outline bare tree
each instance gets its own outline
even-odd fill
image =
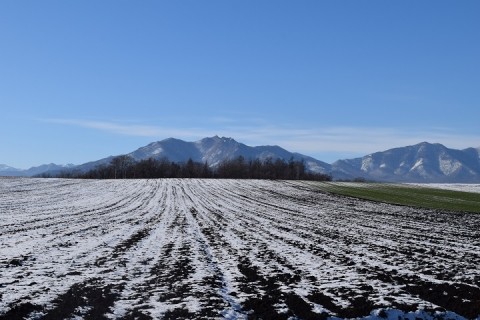
[[[114,179],[117,179],[117,177],[123,178],[123,179],[127,178],[127,171],[135,162],[133,158],[131,156],[127,155],[122,155],[116,157],[112,159],[111,164],[113,166],[114,172]]]

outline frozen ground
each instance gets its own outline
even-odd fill
[[[471,192],[480,193],[480,184],[455,184],[451,183],[443,184],[435,183],[432,183],[428,184],[411,184],[414,185],[422,186],[426,187],[443,189],[457,191]]]
[[[302,182],[237,180],[120,180],[0,179],[0,319],[248,319],[325,319],[330,318],[405,319],[476,319],[480,314],[480,214],[445,213],[357,200],[323,193]]]

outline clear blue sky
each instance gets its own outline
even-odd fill
[[[7,1],[0,1],[0,163],[21,168],[47,163],[80,163],[131,151],[150,142],[172,137],[193,141],[215,135],[232,137],[249,145],[275,144],[328,162],[424,141],[437,142],[453,148],[480,147],[480,1],[332,1],[224,1],[122,1]]]

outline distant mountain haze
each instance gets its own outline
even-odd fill
[[[214,167],[224,160],[234,159],[241,156],[248,160],[253,159],[264,160],[268,158],[287,160],[303,160],[308,172],[331,174],[334,179],[345,179],[364,178],[368,180],[396,182],[413,182],[428,183],[433,182],[456,183],[480,183],[480,148],[469,148],[462,150],[450,149],[440,144],[434,144],[423,142],[416,145],[396,148],[370,154],[360,158],[341,160],[329,164],[299,153],[292,153],[278,146],[248,146],[231,138],[214,136],[191,142],[170,138],[161,141],[153,142],[127,154],[137,161],[151,158],[158,159],[166,158],[170,161],[177,162],[185,162],[191,159],[196,162],[207,163],[210,167]],[[62,171],[71,170],[85,172],[99,165],[110,163],[114,156],[76,166],[70,165],[65,166],[50,164],[23,170],[18,169],[5,165],[0,165],[0,176],[32,176],[48,173],[53,175]]]
[[[46,164],[30,168],[26,170],[19,169],[7,166],[8,165],[0,165],[0,176],[22,176],[26,177],[39,175],[46,172],[53,174],[66,170],[74,169],[76,166],[71,164],[63,165],[59,165],[51,163],[50,164]]]

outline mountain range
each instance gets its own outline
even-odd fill
[[[278,146],[260,146],[252,147],[238,142],[231,138],[215,136],[192,142],[171,138],[151,143],[128,154],[136,161],[151,158],[159,159],[165,158],[175,162],[185,162],[189,159],[198,162],[206,162],[213,168],[223,160],[242,156],[246,159],[259,159],[264,160],[268,158],[288,160],[304,160],[307,171],[330,174],[335,179],[347,179],[362,178],[368,180],[396,182],[414,182],[429,183],[433,182],[456,183],[480,183],[480,148],[469,148],[462,150],[450,149],[440,144],[434,144],[423,142],[416,145],[396,148],[370,154],[360,158],[341,160],[329,164],[302,154],[290,152]],[[62,171],[70,170],[85,172],[99,165],[108,164],[115,157],[112,156],[77,166],[71,165],[66,166],[51,164],[34,167],[27,170],[21,170],[5,165],[0,165],[0,176],[33,176],[47,173],[53,175]]]
[[[304,160],[308,171],[319,173],[324,173],[330,171],[330,165],[326,163],[302,154],[290,152],[278,146],[260,146],[252,147],[238,142],[231,138],[214,136],[202,139],[195,142],[188,142],[174,138],[170,138],[160,141],[151,143],[132,152],[127,154],[137,161],[150,158],[159,159],[166,158],[171,161],[176,162],[185,162],[191,159],[196,162],[207,163],[213,168],[225,159],[233,159],[242,156],[246,159],[257,159],[264,160],[268,158],[290,160]],[[97,161],[86,163],[76,167],[77,170],[84,172],[89,170],[98,165],[109,163],[113,157],[109,157]]]
[[[30,177],[39,175],[48,172],[52,174],[59,173],[66,170],[70,170],[76,168],[76,166],[72,164],[63,165],[59,165],[52,163],[46,164],[29,168],[29,169],[24,170],[12,167],[4,164],[0,164],[0,176],[19,176]]]
[[[391,149],[386,151],[373,153],[360,158],[344,160],[339,160],[333,163],[331,173],[336,178],[363,177],[370,180],[399,182],[444,183],[480,183],[480,148],[469,148],[462,150],[450,149],[440,144],[434,144],[423,142],[416,145]]]

